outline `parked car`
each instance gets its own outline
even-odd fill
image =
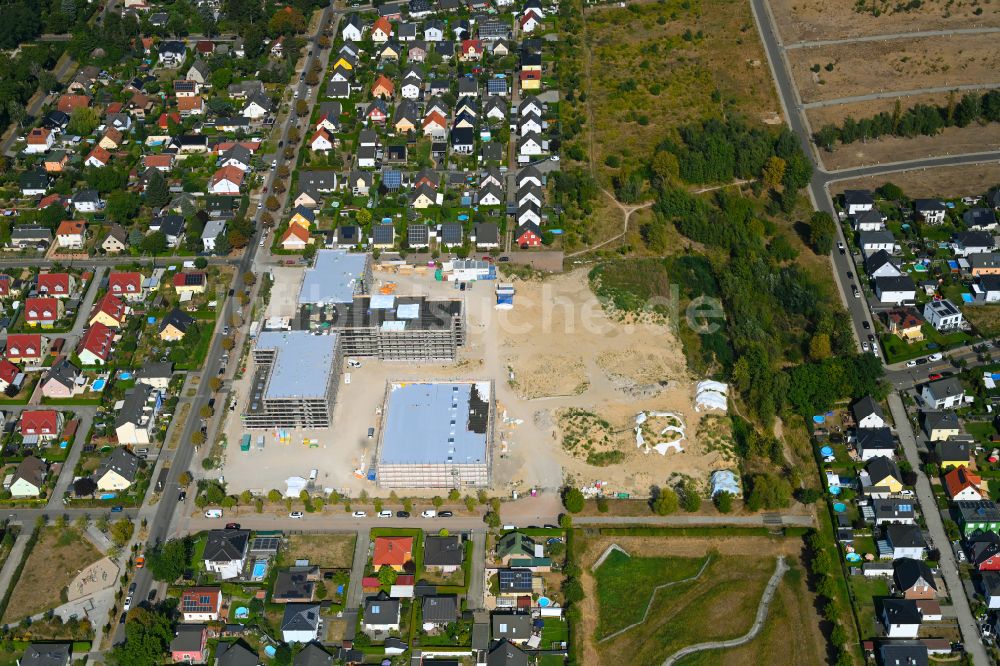
[[[157,594],[157,590],[154,588],[155,589],[151,589],[147,596],[147,601],[151,602],[156,598]]]
[[[130,608],[132,603],[132,596],[130,595],[128,596],[127,596],[124,603],[123,609],[126,613]]]
[[[241,527],[240,523],[230,522],[232,523],[227,523],[225,527],[227,529],[232,529],[237,530]]]
[[[392,511],[387,510],[383,510],[378,513],[378,518],[391,518],[394,516],[393,515]]]
[[[934,362],[939,361],[943,359],[943,354],[941,353],[934,353],[932,354],[931,354],[927,357],[928,361]]]
[[[354,511],[351,515],[355,518],[366,518],[368,514],[364,511]]]
[[[438,513],[438,516],[444,518],[451,517],[454,515],[453,512],[449,511],[445,510],[447,511],[442,511]]]
[[[425,510],[420,514],[424,518],[432,518],[437,516],[437,512],[434,510]]]
[[[866,330],[870,330],[871,327],[869,322],[866,320],[865,319],[862,323],[863,328]]]
[[[915,360],[911,360],[906,362],[906,367],[916,367],[917,363],[917,361]]]
[[[140,569],[144,568],[145,563],[146,559],[145,559],[144,555],[141,555],[136,558],[135,563],[136,569]]]
[[[397,511],[396,513],[396,517],[399,518],[409,518],[411,514],[409,512],[405,511]]]
[[[303,512],[299,511],[294,511],[289,514],[289,518],[296,519],[300,519],[304,516]]]
[[[942,378],[943,376],[942,374],[938,373],[933,373],[928,375],[928,379],[931,381],[937,380]]]
[[[111,513],[120,513],[123,511],[123,507],[119,505],[120,506],[113,506],[111,509]]]

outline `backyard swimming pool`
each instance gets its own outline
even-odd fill
[[[92,391],[99,392],[103,390],[106,384],[106,379],[102,378],[97,378],[99,379],[94,380],[92,384]]]

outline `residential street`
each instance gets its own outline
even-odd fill
[[[917,473],[916,492],[933,545],[940,553],[940,569],[946,583],[960,628],[966,649],[972,656],[976,664],[987,664],[991,663],[980,637],[978,626],[974,618],[959,575],[950,542],[945,532],[942,519],[929,482],[925,474],[919,472],[921,464],[916,440],[899,393],[893,392],[888,396],[888,402],[899,439],[901,443],[906,459]]]

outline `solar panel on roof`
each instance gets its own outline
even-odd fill
[[[402,183],[402,172],[395,170],[385,170],[382,175],[382,182],[387,187],[400,187]]]

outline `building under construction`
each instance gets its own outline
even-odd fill
[[[253,352],[255,368],[247,406],[243,414],[243,423],[246,428],[326,428],[330,426],[342,363],[341,338],[334,333],[318,334],[307,331],[265,331],[258,335]]]
[[[465,345],[466,339],[465,303],[460,299],[428,300],[420,295],[407,297],[379,294],[371,296],[355,296],[350,303],[328,303],[324,305],[302,305],[298,328],[309,330],[332,330],[340,336],[344,356],[373,357],[381,360],[418,362],[433,361],[451,361],[457,357],[458,348]]]
[[[379,486],[393,488],[484,488],[490,486],[495,409],[493,384],[489,381],[429,382],[410,382],[394,381],[388,383],[383,411],[383,425],[376,453],[376,479]]]

